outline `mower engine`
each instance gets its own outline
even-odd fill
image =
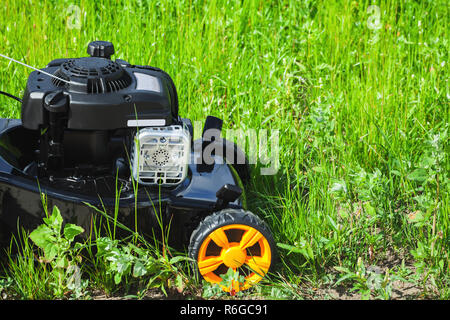
[[[22,106],[22,123],[24,128],[39,131],[40,135],[36,152],[36,162],[31,164],[26,170],[39,176],[50,176],[95,175],[110,173],[125,176],[130,174],[130,164],[133,178],[140,183],[146,185],[177,185],[186,178],[191,145],[191,126],[189,120],[182,120],[178,115],[178,102],[175,86],[170,76],[158,68],[132,65],[122,60],[110,60],[115,48],[111,43],[102,41],[90,42],[87,51],[90,57],[67,59],[58,59],[51,62],[41,71],[35,71],[30,74],[27,84]],[[46,77],[45,73],[52,74],[54,77]]]

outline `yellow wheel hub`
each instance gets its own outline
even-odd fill
[[[242,271],[245,276],[245,282],[233,287],[237,291],[247,289],[253,284],[261,280],[268,271],[271,264],[271,250],[268,242],[261,232],[254,228],[247,225],[237,224],[230,224],[216,229],[207,236],[203,241],[199,251],[197,260],[200,273],[207,281],[214,283],[220,283],[222,280],[221,275],[227,272],[228,268],[232,268],[236,272]],[[229,291],[229,288],[222,287],[223,290]]]
[[[241,249],[238,244],[233,246],[232,246],[227,249],[223,249],[225,250],[221,255],[224,264],[228,267],[235,269],[240,267],[244,264],[247,257],[246,251]]]

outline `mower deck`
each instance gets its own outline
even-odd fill
[[[188,243],[190,233],[201,218],[217,210],[217,201],[216,193],[224,184],[240,185],[240,179],[228,165],[221,160],[205,169],[191,162],[188,177],[178,186],[171,188],[160,188],[156,186],[139,186],[136,193],[130,180],[117,179],[113,175],[72,177],[47,177],[38,179],[35,175],[27,174],[24,170],[30,157],[27,156],[34,144],[32,131],[24,128],[19,119],[0,119],[0,234],[6,242],[12,233],[17,233],[18,226],[31,230],[41,224],[44,213],[41,193],[46,195],[49,210],[56,205],[60,210],[65,222],[74,223],[83,227],[87,236],[93,224],[93,218],[101,215],[86,204],[89,204],[107,212],[112,215],[117,204],[119,221],[133,229],[137,218],[139,231],[145,234],[152,234],[152,228],[157,227],[157,220],[154,213],[160,214],[165,222],[171,222],[171,232],[174,237],[173,245]],[[241,204],[239,199],[232,203],[227,206],[240,208]]]

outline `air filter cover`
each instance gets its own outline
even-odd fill
[[[189,129],[184,125],[172,125],[163,127],[150,127],[139,130],[136,136],[133,148],[132,166],[133,176],[135,180],[142,184],[153,185],[161,184],[167,186],[179,184],[184,180],[187,174],[191,145],[191,139]]]

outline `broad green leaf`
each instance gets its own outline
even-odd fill
[[[422,157],[420,161],[420,165],[426,168],[429,167],[430,167],[436,164],[436,159],[427,155],[426,155]]]
[[[181,274],[177,274],[175,281],[175,285],[177,289],[180,293],[183,291],[185,284],[184,286],[184,281],[182,276]]]
[[[131,258],[125,255],[123,255],[118,257],[116,262],[117,270],[120,273],[124,274],[130,269],[132,260]]]
[[[298,245],[299,246],[294,246],[286,244],[281,243],[277,243],[277,246],[284,249],[289,250],[288,255],[292,252],[299,253],[303,255],[307,260],[314,259],[314,254],[312,249],[310,245],[304,242],[303,242]]]
[[[41,248],[44,252],[45,257],[48,262],[52,261],[58,253],[57,240],[52,229],[45,225],[40,225],[30,234],[30,238],[37,246]]]
[[[59,207],[54,206],[53,209],[52,214],[47,218],[42,219],[44,220],[44,221],[49,227],[58,232],[60,232],[63,221],[62,217],[58,208]]]
[[[281,243],[277,243],[277,246],[283,249],[289,250],[288,254],[292,252],[299,253],[301,253],[300,247],[299,249],[298,247],[287,244]]]
[[[84,230],[82,227],[72,224],[69,223],[65,225],[64,230],[64,235],[67,240],[71,242],[75,237],[85,231]]]
[[[409,214],[408,217],[409,222],[417,224],[423,222],[425,219],[425,217],[423,213],[419,210],[418,210],[414,212]]]
[[[417,168],[419,169],[416,169],[407,175],[407,177],[410,181],[411,180],[419,182],[423,182],[428,178],[428,174],[427,170],[422,168]]]
[[[148,272],[147,271],[144,264],[139,261],[136,261],[136,262],[133,269],[133,276],[135,277],[139,277],[144,275]]]
[[[58,253],[58,249],[57,245],[53,242],[50,241],[46,243],[43,248],[45,257],[47,261],[51,262],[57,255]]]
[[[339,181],[334,183],[333,184],[331,188],[330,187],[330,192],[333,193],[347,193],[347,187],[345,181]]]
[[[170,264],[174,264],[179,262],[182,261],[191,261],[191,259],[187,257],[183,256],[176,256],[172,258],[171,258],[169,262]]]
[[[46,244],[50,241],[55,239],[53,235],[53,232],[48,226],[44,225],[40,225],[29,235],[30,239],[39,247],[43,249]]]
[[[349,273],[350,271],[349,269],[345,267],[335,266],[334,269],[342,273]]]
[[[316,166],[312,168],[312,170],[319,173],[323,173],[327,171],[322,167],[318,166]]]
[[[336,286],[340,283],[346,280],[354,277],[354,274],[350,273],[348,273],[346,274],[337,280],[335,284],[333,285]]]
[[[96,254],[98,257],[106,254],[114,248],[115,248],[117,244],[117,240],[113,240],[107,237],[101,237],[96,240],[97,248],[97,254]]]
[[[363,204],[363,207],[366,213],[371,216],[373,217],[376,216],[376,209],[368,202],[367,202]]]
[[[401,173],[397,170],[394,169],[389,172],[395,175],[400,177],[401,175]]]
[[[120,284],[121,280],[121,273],[115,273],[114,278],[115,283],[116,285]]]
[[[63,256],[56,259],[56,265],[55,263],[54,267],[59,268],[67,268],[69,263],[67,258],[64,254]]]

